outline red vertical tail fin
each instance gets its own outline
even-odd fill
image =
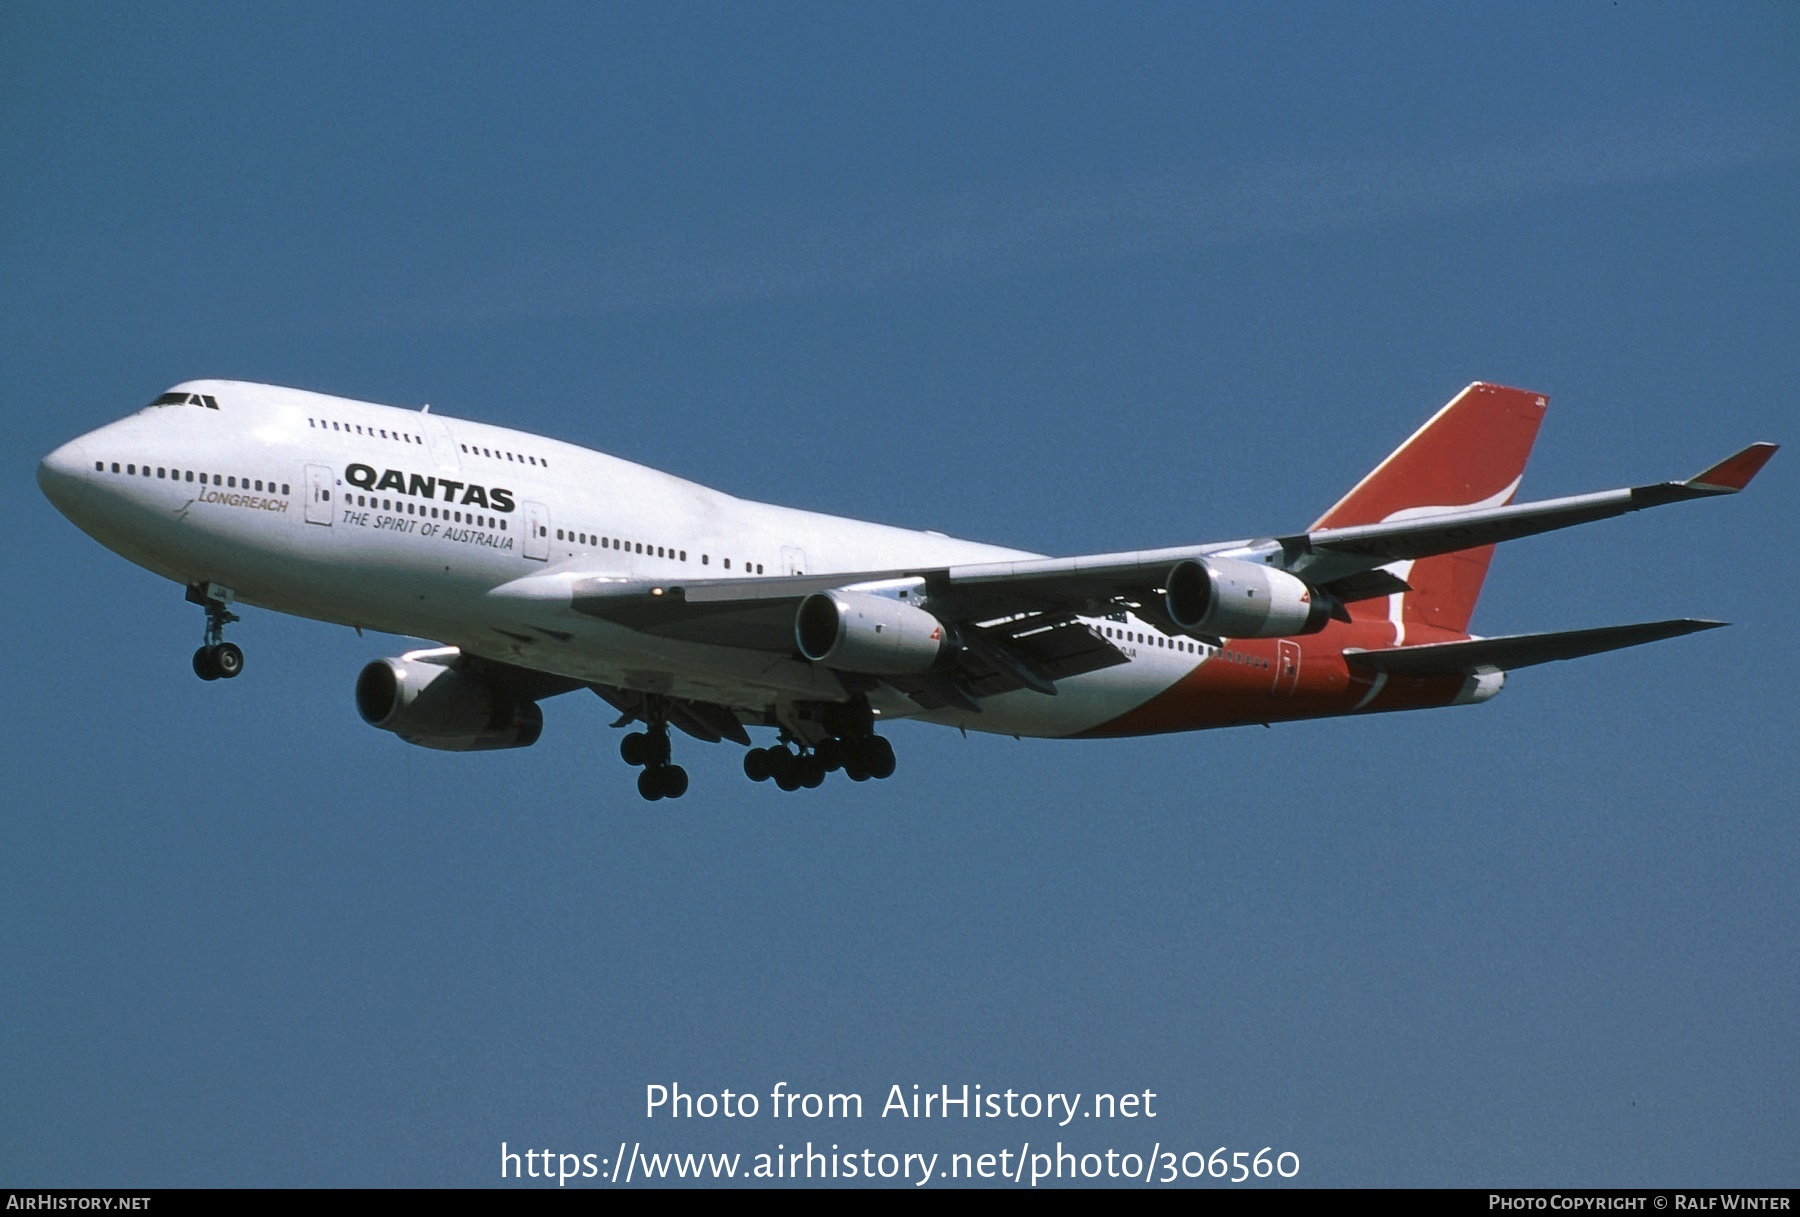
[[[1430,516],[1473,507],[1498,506],[1512,502],[1548,403],[1543,394],[1477,382],[1455,397],[1319,519],[1314,530]],[[1393,568],[1414,590],[1395,596],[1351,604],[1352,616],[1394,619],[1398,644],[1408,625],[1426,625],[1459,633],[1466,632],[1492,556],[1492,545],[1401,564]]]

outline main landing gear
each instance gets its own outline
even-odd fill
[[[227,608],[232,594],[214,583],[188,587],[186,599],[205,608],[207,622],[203,645],[193,654],[193,670],[199,678],[206,681],[235,678],[242,672],[245,661],[243,651],[236,645],[223,640],[224,625],[241,620]]]
[[[892,744],[874,733],[875,716],[865,698],[848,703],[798,705],[784,710],[778,744],[768,748],[751,748],[744,756],[744,773],[755,782],[772,781],[785,792],[821,786],[828,774],[841,770],[856,782],[889,778],[897,768]],[[710,723],[702,703],[682,703],[662,694],[626,694],[616,690],[608,699],[622,711],[616,727],[639,721],[645,728],[623,736],[619,748],[623,761],[642,770],[637,779],[638,792],[647,801],[679,798],[689,790],[688,771],[671,762],[670,729],[671,717],[689,734],[716,741],[727,735],[741,744],[750,742],[735,717],[726,728],[715,725],[726,712],[721,706]]]
[[[871,733],[824,739],[810,751],[795,751],[789,747],[785,733],[783,741],[768,749],[751,749],[744,757],[744,770],[747,777],[756,782],[771,780],[783,791],[820,787],[828,773],[841,770],[855,782],[888,778],[895,772],[896,762],[893,748],[887,740]]]
[[[648,801],[681,797],[688,789],[689,781],[686,769],[670,762],[670,743],[667,722],[658,717],[649,722],[647,731],[629,733],[620,742],[621,757],[630,765],[643,767],[637,782],[639,794]]]

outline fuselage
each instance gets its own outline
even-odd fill
[[[572,612],[553,597],[523,607],[508,585],[557,586],[558,574],[675,581],[928,568],[1038,557],[1024,551],[746,500],[589,449],[507,428],[303,391],[204,379],[177,386],[151,406],[71,442],[44,459],[38,477],[51,502],[95,539],[131,560],[184,586],[220,585],[245,604],[330,622],[429,639],[479,656],[616,688],[715,703],[761,716],[780,702],[843,700],[848,694],[836,674],[802,658],[658,637]],[[1402,623],[1397,608],[1391,619],[1372,614],[1301,637],[1210,643],[1167,633],[1127,612],[1087,620],[1130,661],[1058,682],[1055,695],[1026,690],[928,712],[893,689],[870,692],[878,713],[1013,735],[1058,736],[1142,734],[1484,700],[1499,685],[1444,677],[1386,680],[1346,664],[1343,650],[1469,637]]]

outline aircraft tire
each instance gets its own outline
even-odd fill
[[[212,649],[211,663],[220,678],[229,679],[234,678],[242,673],[245,662],[243,652],[235,643],[223,642]]]
[[[764,749],[754,748],[746,752],[743,761],[745,775],[753,782],[767,781],[773,775],[768,754]]]
[[[800,758],[796,765],[798,784],[810,790],[822,785],[827,774],[827,767],[817,756],[813,755]]]
[[[865,757],[870,775],[877,779],[885,779],[892,776],[896,769],[897,764],[895,754],[891,744],[884,738],[877,736],[871,736],[866,743]]]
[[[641,732],[634,732],[622,738],[619,747],[621,757],[629,766],[638,767],[647,764],[649,758],[648,747],[648,736]]]
[[[215,665],[211,649],[207,647],[201,647],[194,653],[192,663],[194,674],[204,681],[213,681],[219,679],[220,674]]]
[[[661,787],[664,798],[678,799],[686,793],[689,787],[689,778],[686,770],[678,765],[665,765],[660,768]]]
[[[637,780],[638,793],[647,801],[654,802],[665,797],[661,771],[655,767],[646,767],[640,773]]]

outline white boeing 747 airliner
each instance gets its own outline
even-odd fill
[[[776,744],[746,752],[745,773],[795,790],[840,769],[857,781],[892,774],[895,754],[875,726],[898,717],[1024,737],[1106,737],[1474,703],[1495,695],[1509,669],[1645,643],[1721,624],[1688,619],[1486,639],[1467,632],[1494,543],[1659,505],[1742,490],[1777,448],[1760,442],[1689,479],[1516,505],[1512,502],[1547,402],[1537,393],[1478,383],[1466,388],[1307,531],[1210,544],[1059,558],[744,500],[597,452],[510,429],[286,388],[211,379],[180,384],[137,413],[65,444],[41,462],[38,482],[55,507],[105,546],[182,586],[206,614],[205,641],[192,662],[201,679],[239,676],[245,657],[221,636],[236,603],[435,641],[440,645],[369,663],[356,682],[355,701],[365,720],[414,744],[449,750],[525,747],[540,736],[542,698],[587,687],[643,728],[620,743],[645,799],[681,796],[689,779],[670,757],[669,726],[705,741],[752,744],[746,727],[774,728]]]

